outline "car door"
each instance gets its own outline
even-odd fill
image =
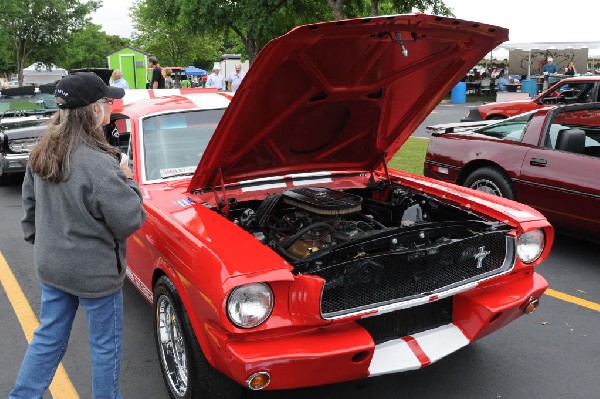
[[[542,104],[562,104],[585,103],[595,101],[596,95],[594,82],[564,82],[563,82],[554,87],[554,89],[547,92],[541,100]]]
[[[594,109],[587,105],[570,106],[573,110],[552,112],[548,114],[549,122],[545,124],[544,145],[531,149],[526,155],[520,175],[521,184],[523,185],[522,200],[538,209],[550,220],[552,224],[566,232],[578,235],[593,234],[600,237],[600,180],[598,173],[600,169],[600,154],[594,156],[590,154],[600,149],[600,108],[597,104]],[[586,131],[584,147],[579,151],[561,148],[558,144],[558,138],[562,130],[577,129]]]

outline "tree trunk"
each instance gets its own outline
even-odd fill
[[[249,62],[250,66],[253,63],[258,54],[258,48],[257,41],[252,32],[248,32],[246,35],[236,26],[232,24],[229,24],[230,27],[240,39],[244,45]]]
[[[373,17],[379,16],[378,15],[378,5],[379,1],[377,0],[371,0],[371,12],[370,16]]]
[[[24,78],[23,72],[26,55],[26,41],[23,39],[17,39],[15,45],[17,52],[17,71],[18,81],[19,87],[23,86],[23,82]]]
[[[258,55],[258,48],[257,41],[253,34],[250,31],[247,36],[247,38],[244,42],[246,53],[248,57],[249,62],[250,66],[254,61]]]
[[[332,10],[333,14],[334,20],[339,20],[344,19],[344,15],[343,11],[344,1],[346,0],[327,0],[328,3]]]

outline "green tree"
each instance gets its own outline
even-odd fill
[[[180,21],[179,8],[174,6],[170,0],[147,1],[143,2],[136,2],[131,9],[131,13],[136,33],[133,38],[133,45],[156,56],[161,64],[165,66],[184,66],[193,65],[208,68],[211,61],[217,58],[225,41],[222,32],[211,31],[201,35],[186,28],[184,23]]]
[[[50,48],[61,41],[74,30],[81,29],[85,23],[89,20],[88,15],[99,7],[100,1],[93,0],[3,0],[3,10],[0,14],[0,30],[7,33],[16,51],[16,67],[20,86],[23,81],[23,68],[30,55],[35,51],[40,51],[45,48]]]
[[[107,57],[108,55],[129,45],[129,40],[114,36],[108,35],[101,30],[101,26],[90,23],[87,23],[82,29],[72,32],[64,43],[63,47],[64,51],[59,64],[66,69],[101,67],[108,67]]]
[[[327,0],[327,4],[331,9],[335,20],[339,19],[361,17],[365,16],[368,8],[369,16],[374,16],[400,13],[398,14],[409,13],[416,11],[425,12],[438,15],[442,15],[453,16],[451,10],[446,6],[442,0],[370,0],[366,1],[362,0]]]
[[[386,14],[390,12],[395,13],[409,13],[415,11],[424,12],[437,15],[450,16],[454,16],[451,9],[447,7],[442,0],[383,0],[385,1],[380,1],[382,14]],[[378,0],[371,0],[371,3],[376,3]]]
[[[55,64],[68,70],[80,68],[107,67],[107,56],[112,53],[120,49],[129,45],[129,39],[125,39],[118,36],[108,35],[101,30],[101,26],[90,23],[86,23],[81,30],[74,31],[63,40],[51,46],[47,46],[37,50],[32,53],[30,58],[48,65]]]
[[[213,32],[221,32],[228,36],[228,29],[237,37],[244,47],[247,58],[252,62],[265,44],[273,38],[285,33],[295,26],[308,22],[313,22],[331,18],[330,10],[322,0],[243,0],[233,1],[211,0],[166,0],[169,4],[169,12],[165,15],[173,15],[189,30],[196,33]],[[149,3],[165,3],[161,0],[145,0]]]
[[[10,36],[4,31],[0,29],[0,76],[8,80],[9,80],[12,74],[16,71],[15,52],[11,42]]]

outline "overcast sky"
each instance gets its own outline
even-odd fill
[[[591,0],[577,0],[566,3],[562,2],[551,3],[520,0],[484,1],[464,0],[444,0],[445,4],[452,9],[457,18],[497,25],[509,29],[509,39],[510,43],[541,42],[576,42],[600,40],[599,35],[595,35],[597,24],[597,13],[593,12],[596,2]],[[93,17],[93,22],[102,25],[106,33],[130,38],[132,32],[131,21],[129,17],[129,8],[135,0],[103,0],[103,7],[97,11]]]

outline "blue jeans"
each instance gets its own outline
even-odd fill
[[[36,330],[27,350],[9,399],[27,399],[42,398],[43,393],[48,389],[58,366],[66,350],[74,318],[80,303],[86,312],[92,365],[92,390],[94,399],[120,399],[121,395],[118,389],[122,341],[123,295],[121,290],[114,294],[99,298],[82,298],[75,296],[41,283],[40,285],[42,292],[41,298],[40,325]]]

